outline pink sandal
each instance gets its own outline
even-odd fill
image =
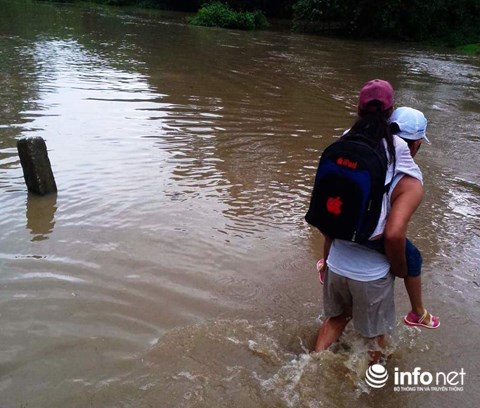
[[[316,266],[317,271],[318,271],[319,276],[319,280],[322,285],[324,284],[324,278],[325,278],[324,274],[321,273],[321,269],[323,268],[324,264],[324,260],[323,258],[319,260],[318,259]]]
[[[426,309],[425,310],[422,316],[419,316],[412,311],[409,312],[403,319],[405,323],[410,326],[418,326],[430,329],[437,329],[440,325],[440,319],[436,316],[430,315]],[[429,315],[431,317],[427,323],[426,321]]]

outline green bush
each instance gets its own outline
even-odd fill
[[[257,10],[249,14],[253,14],[253,18],[254,24],[256,29],[264,29],[269,27],[270,25],[265,15],[264,15],[262,11]]]
[[[463,46],[457,47],[457,49],[467,54],[476,55],[480,55],[480,43],[475,43],[477,44],[468,44]]]
[[[299,0],[292,6],[293,14],[293,31],[316,31],[324,25],[316,24],[317,23],[325,23],[343,21],[347,21],[347,2],[340,0]]]
[[[135,0],[89,0],[95,3],[108,5],[115,6],[123,6],[136,4],[138,2]]]
[[[339,0],[299,0],[293,5],[294,19],[296,21],[320,21],[329,19],[342,18],[346,17],[346,11],[345,7],[347,2]]]
[[[360,37],[385,38],[393,38],[405,40],[437,40],[449,45],[461,43],[476,42],[480,39],[480,25],[477,20],[480,13],[480,0],[437,0],[433,1],[415,0],[297,0],[293,7],[293,15],[294,29],[301,31],[313,23],[334,21],[338,23],[344,33]]]
[[[266,18],[261,11],[250,12],[240,11],[236,11],[226,4],[216,1],[214,1],[201,7],[196,16],[189,19],[188,22],[193,25],[215,27],[249,30],[266,28],[268,23]]]

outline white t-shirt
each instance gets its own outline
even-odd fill
[[[335,239],[332,243],[327,261],[327,266],[335,273],[359,281],[370,281],[382,278],[390,271],[390,265],[385,255],[379,252],[353,242]],[[383,234],[385,228],[387,216],[390,208],[390,198],[394,188],[400,179],[405,175],[411,176],[423,182],[422,175],[420,169],[411,156],[407,143],[399,137],[394,136],[394,143],[396,155],[395,169],[392,163],[388,166],[385,184],[392,182],[389,193],[384,195],[381,214],[376,228],[371,237],[375,237]]]

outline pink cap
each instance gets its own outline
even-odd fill
[[[392,87],[390,83],[384,80],[379,79],[375,79],[366,83],[362,88],[359,95],[359,103],[358,108],[361,110],[366,110],[369,103],[373,101],[377,101],[381,103],[381,107],[382,111],[387,110],[393,106],[394,97],[393,96],[394,92]]]

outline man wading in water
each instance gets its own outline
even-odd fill
[[[423,192],[421,172],[413,161],[408,145],[398,137],[391,135],[388,122],[393,110],[393,89],[387,81],[375,80],[367,83],[360,92],[358,113],[359,118],[351,130],[373,138],[384,145],[388,158],[388,165],[385,184],[391,183],[400,172],[403,176],[396,178],[389,194],[383,199],[391,202],[390,214],[386,222],[388,204],[384,206],[372,238],[382,237],[386,255],[365,245],[340,239],[325,238],[324,257],[327,261],[324,290],[324,308],[327,319],[320,328],[315,351],[324,350],[337,340],[352,317],[355,328],[365,337],[373,340],[377,349],[383,350],[386,346],[385,335],[392,332],[395,324],[394,293],[394,275],[403,278],[407,276],[407,261],[405,255],[406,229],[410,218],[422,200]],[[372,360],[378,360],[381,355],[380,351],[371,351]]]

